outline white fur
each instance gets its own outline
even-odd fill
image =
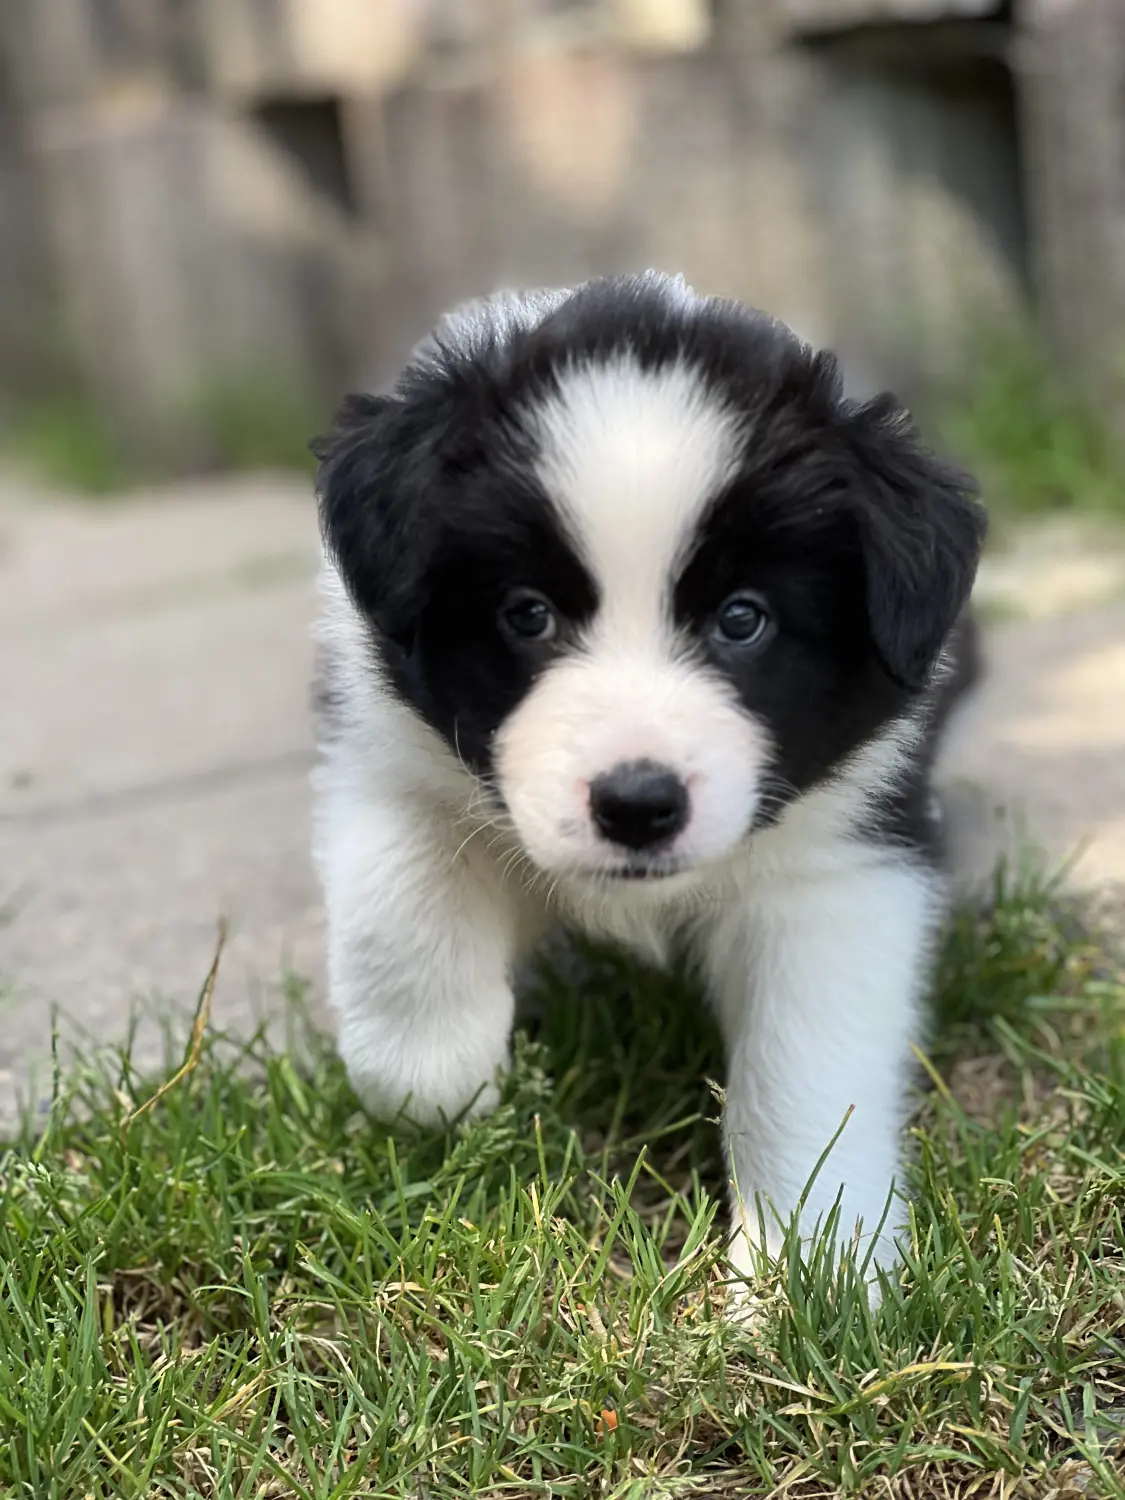
[[[743,440],[739,417],[716,403],[695,371],[681,364],[649,374],[625,357],[604,366],[579,366],[565,373],[559,395],[535,414],[542,451],[537,467],[543,484],[570,521],[573,537],[608,592],[602,611],[607,629],[640,643],[667,635],[666,587],[704,506],[737,474]]]
[[[708,398],[697,374],[680,365],[652,376],[623,358],[606,366],[568,370],[558,396],[536,414],[541,450],[538,475],[567,520],[575,544],[603,590],[599,611],[579,650],[546,672],[503,727],[494,746],[498,779],[522,844],[539,867],[564,881],[611,868],[621,862],[597,835],[587,814],[590,781],[619,763],[647,758],[671,767],[689,787],[691,822],[667,853],[670,862],[695,867],[725,855],[749,825],[756,808],[759,783],[771,755],[767,737],[740,707],[728,685],[688,658],[669,621],[667,588],[704,506],[736,472],[739,447],[738,419]]]
[[[784,1221],[795,1212],[821,1154],[853,1111],[806,1202],[801,1228],[811,1230],[842,1192],[842,1231],[875,1232],[896,1179],[912,1043],[919,1035],[921,990],[944,895],[940,878],[919,863],[854,836],[865,805],[905,767],[919,724],[899,721],[833,778],[789,807],[776,826],[746,839],[771,751],[767,732],[743,711],[724,682],[687,657],[670,624],[666,590],[701,509],[734,468],[737,424],[680,368],[655,378],[622,364],[568,372],[557,399],[540,413],[541,480],[549,488],[602,591],[602,603],[581,648],[547,669],[496,737],[495,770],[510,816],[499,817],[445,743],[373,675],[368,638],[331,564],[325,564],[320,643],[348,715],[325,744],[317,778],[316,854],[328,907],[330,991],[339,1019],[341,1052],[363,1104],[380,1116],[406,1111],[423,1122],[492,1104],[508,1055],[513,971],[557,917],[660,962],[677,939],[693,949],[723,1030],[730,1058],[725,1121],[739,1233],[756,1234],[758,1193]],[[682,872],[660,881],[616,882],[597,877],[612,861],[588,819],[588,782],[621,761],[641,756],[673,766],[689,784],[692,813],[671,854]],[[889,1260],[899,1208],[874,1249],[876,1262]],[[734,1262],[749,1269],[747,1241],[737,1238]],[[777,1251],[777,1232],[768,1226],[766,1250]]]
[[[893,1232],[902,1226],[902,1204],[889,1199],[897,1177],[912,1046],[919,1038],[924,965],[942,907],[933,877],[881,855],[819,845],[814,853],[778,829],[776,837],[782,868],[770,872],[749,861],[739,877],[739,899],[700,925],[697,935],[700,959],[717,1007],[728,1053],[725,1131],[742,1227],[755,1243],[763,1219],[768,1252],[778,1252],[782,1229],[773,1210],[788,1218],[805,1192],[804,1225],[823,1224],[840,1194],[839,1233],[845,1243],[862,1224],[861,1255],[871,1248],[873,1265],[893,1259]],[[736,1242],[735,1265],[749,1270],[748,1246]],[[814,1181],[816,1163],[839,1131],[839,1137]],[[758,1194],[774,1206],[758,1210]]]

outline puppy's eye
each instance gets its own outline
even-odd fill
[[[732,596],[724,602],[717,613],[715,621],[715,633],[722,643],[743,646],[762,644],[770,632],[773,622],[765,601],[758,595],[750,591],[744,591]]]
[[[552,607],[544,597],[530,591],[522,590],[510,596],[500,611],[500,622],[508,633],[523,642],[543,642],[551,640],[557,633],[557,619]]]

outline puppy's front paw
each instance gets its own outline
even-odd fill
[[[465,1088],[453,1090],[408,1087],[398,1081],[392,1082],[364,1071],[347,1067],[349,1079],[366,1112],[379,1120],[387,1122],[403,1117],[421,1126],[436,1126],[460,1119],[467,1121],[487,1115],[495,1109],[500,1099],[500,1090],[497,1082],[482,1083],[472,1094]]]
[[[776,1278],[770,1276],[770,1268],[785,1258],[784,1237],[779,1230],[775,1236],[767,1231],[765,1250],[758,1245],[759,1236],[748,1227],[749,1220],[744,1218],[743,1224],[732,1233],[727,1255],[730,1276],[726,1292],[726,1311],[729,1319],[752,1329],[759,1325],[771,1297],[754,1288],[768,1278],[771,1286],[776,1287]],[[891,1271],[901,1258],[893,1238],[883,1235],[867,1263],[862,1279],[871,1312],[877,1312],[883,1301],[883,1287],[879,1276],[880,1268]],[[859,1269],[867,1258],[871,1242],[862,1240],[857,1244],[850,1243],[835,1250],[839,1271],[845,1259]],[[801,1251],[805,1260],[819,1253],[809,1239],[802,1238]]]
[[[340,1035],[339,1046],[350,1082],[367,1113],[387,1123],[401,1116],[422,1126],[435,1126],[461,1119],[474,1119],[492,1112],[500,1101],[499,1081],[508,1059],[491,1068],[485,1059],[449,1053],[406,1055],[403,1050],[372,1046],[370,1038],[364,1037],[360,1045],[345,1031]]]

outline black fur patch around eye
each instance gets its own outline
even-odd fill
[[[868,740],[906,701],[906,695],[881,671],[872,654],[865,610],[863,565],[854,524],[831,496],[819,503],[796,485],[776,476],[769,484],[748,476],[733,484],[702,518],[691,553],[673,588],[672,605],[675,622],[710,668],[727,678],[747,712],[766,726],[775,750],[766,810],[774,814],[792,798],[828,776],[841,759]],[[715,612],[727,596],[740,588],[752,589],[767,602],[775,625],[774,634],[761,649],[742,650],[714,638]]]
[[[464,763],[481,775],[491,771],[492,742],[499,727],[520,702],[544,667],[566,648],[597,610],[597,585],[573,548],[548,498],[530,484],[516,485],[482,474],[458,496],[448,496],[448,523],[428,567],[411,650],[389,662],[393,684],[449,743]],[[557,613],[560,634],[548,644],[514,641],[501,628],[499,615],[506,600],[516,589],[531,589],[547,597]]]

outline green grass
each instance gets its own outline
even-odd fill
[[[1012,517],[1072,511],[1125,519],[1125,451],[1118,436],[1057,374],[1043,351],[1031,335],[1011,333],[982,340],[971,369],[952,396],[931,413],[933,429],[957,458],[980,477],[988,504],[1002,522]]]
[[[0,451],[48,484],[97,497],[193,472],[237,472],[258,469],[285,469],[313,475],[314,461],[307,447],[311,437],[328,425],[329,412],[323,403],[279,380],[249,374],[242,377],[217,379],[184,397],[162,432],[149,434],[146,451],[132,450],[93,402],[78,389],[61,391],[26,402],[8,416],[0,436]]]
[[[714,1122],[718,1048],[691,989],[592,954],[581,1005],[568,982],[546,977],[547,1015],[536,1040],[522,1039],[499,1112],[461,1132],[386,1131],[361,1116],[327,1040],[307,1028],[296,1055],[209,1037],[196,1067],[123,1131],[125,1116],[152,1093],[127,1062],[63,1064],[45,1134],[26,1133],[0,1160],[0,1494],[45,1500],[111,1496],[628,1497],[674,1495],[1125,1496],[1125,1162],[1125,984],[1112,956],[1052,887],[1025,876],[1001,876],[990,904],[957,914],[940,967],[934,1077],[913,1125],[915,1212],[905,1268],[873,1315],[851,1276],[791,1264],[762,1278],[760,1318],[752,1327],[723,1321],[722,1171]]]
[[[308,446],[311,439],[328,425],[329,413],[322,402],[280,380],[260,374],[217,380],[184,402],[184,422],[197,433],[201,457],[208,468],[229,472],[257,469],[289,469],[312,475],[316,465]]]
[[[62,391],[23,405],[10,416],[0,437],[0,449],[49,484],[92,495],[104,495],[123,488],[132,478],[123,452],[94,404],[77,391]]]

